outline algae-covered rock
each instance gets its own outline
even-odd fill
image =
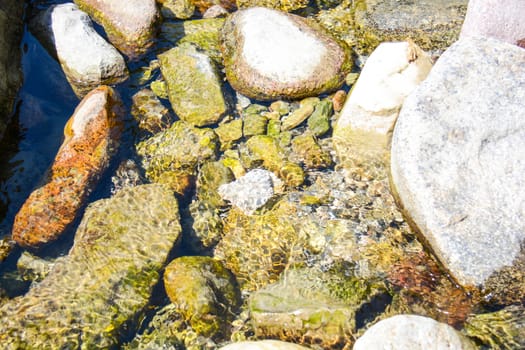
[[[229,183],[235,179],[232,171],[221,162],[206,162],[200,169],[197,181],[197,199],[208,202],[211,205],[217,207],[225,206],[225,203],[219,193],[219,188],[223,185]]]
[[[314,111],[316,106],[320,99],[316,97],[311,97],[301,100],[299,108],[293,111],[287,116],[283,119],[282,124],[282,130],[289,130],[294,128],[298,126],[308,118]]]
[[[376,0],[359,0],[354,3],[355,9],[355,25],[358,41],[357,52],[364,54],[370,54],[381,42],[390,41],[401,41],[410,38],[424,50],[444,50],[458,39],[465,14],[468,0],[424,0],[399,2]]]
[[[165,130],[146,140],[141,142],[136,146],[137,152],[142,158],[142,165],[146,171],[146,175],[153,181],[157,181],[162,174],[167,171],[184,170],[190,174],[194,174],[196,170],[197,165],[206,160],[215,159],[218,148],[218,139],[213,130],[206,128],[196,128],[183,121],[176,121],[169,129]]]
[[[198,256],[188,256],[175,259],[166,267],[164,274],[164,283],[167,295],[185,319],[198,334],[209,337],[222,335],[224,338],[229,332],[228,326],[234,312],[240,305],[240,293],[234,277],[231,272],[224,267],[221,262],[208,257]]]
[[[268,119],[266,116],[258,114],[246,114],[243,119],[243,135],[246,137],[257,135],[261,135],[265,134],[267,129]]]
[[[243,123],[242,119],[236,119],[231,121],[222,123],[216,128],[214,130],[218,136],[221,144],[221,150],[225,150],[231,147],[232,143],[239,140],[243,137]]]
[[[25,247],[37,248],[58,238],[65,231],[78,215],[85,204],[89,194],[95,187],[101,175],[108,168],[110,159],[117,149],[120,136],[123,126],[123,112],[121,99],[114,90],[107,86],[101,86],[91,92],[83,99],[66,125],[64,130],[65,138],[41,186],[32,192],[16,216],[12,233],[13,237],[18,244]]]
[[[477,340],[483,345],[491,349],[521,349],[525,348],[525,308],[521,305],[512,305],[496,312],[474,315],[468,318],[465,325],[464,333],[470,337]]]
[[[282,201],[271,210],[261,215],[246,215],[240,209],[232,208],[224,220],[223,237],[214,250],[214,256],[224,262],[225,266],[235,274],[243,290],[253,290],[275,281],[286,266],[292,246],[298,239],[298,234],[289,219],[295,212],[294,207],[286,201]]]
[[[221,81],[214,65],[208,56],[199,52],[191,45],[186,45],[182,47],[176,47],[160,55],[159,56],[162,74],[167,84],[170,102],[174,110],[180,119],[197,126],[204,126],[217,123],[224,115],[227,111],[227,106],[222,92]]]
[[[159,17],[155,0],[74,0],[80,9],[86,12],[98,23],[102,25],[111,43],[115,45],[120,51],[133,58],[142,55],[152,44],[156,34],[156,23]]]
[[[153,286],[158,282],[160,271],[180,234],[179,216],[177,202],[171,192],[158,185],[145,185],[123,189],[111,198],[98,201],[89,206],[78,228],[73,246],[67,257],[57,263],[43,281],[34,285],[26,295],[8,302],[0,308],[0,341],[5,349],[79,349],[83,348],[102,349],[117,347],[128,332],[134,332],[138,326],[138,321],[148,303]]]
[[[197,251],[208,250],[216,245],[220,240],[223,234],[223,225],[221,215],[221,208],[212,205],[205,201],[195,200],[190,204],[189,209],[191,220],[191,225],[193,232],[188,233],[185,237],[185,243],[189,245],[193,250]]]
[[[354,9],[353,5],[355,1],[351,0],[342,0],[336,7],[328,9],[323,9],[316,14],[314,18],[319,24],[335,37],[348,45],[348,47],[354,48],[357,43],[356,32],[354,22]]]
[[[262,160],[264,167],[273,172],[278,176],[285,181],[286,184],[293,187],[302,185],[304,178],[304,172],[299,165],[289,162],[286,158],[284,150],[279,144],[277,140],[270,136],[262,135],[258,135],[250,138],[246,143],[247,148],[253,157],[252,161],[257,160]]]
[[[191,18],[195,11],[195,5],[193,0],[156,0],[160,5],[160,9],[162,14],[164,18],[169,19],[186,19]]]
[[[252,7],[261,7],[274,9],[282,11],[289,12],[307,7],[310,2],[307,0],[236,0],[237,6],[242,9]]]
[[[222,65],[222,54],[220,50],[220,45],[219,34],[225,20],[222,18],[207,19],[189,20],[179,22],[167,22],[162,24],[160,37],[173,45],[186,44],[191,44],[210,57],[217,64]]]
[[[327,100],[323,100],[318,103],[315,107],[314,112],[310,116],[307,121],[308,129],[316,136],[322,136],[327,133],[330,129],[330,118],[333,112],[333,106],[332,102]]]
[[[381,293],[385,293],[386,289],[385,285],[375,281],[367,281],[348,276],[342,272],[328,271],[322,272],[316,269],[290,269],[283,274],[278,282],[257,291],[250,297],[249,308],[256,335],[260,337],[279,338],[283,340],[294,341],[307,345],[312,344],[318,345],[325,349],[339,349],[349,347],[352,343],[356,325],[356,315],[361,305],[365,304]]]
[[[272,100],[280,97],[287,98],[298,98],[317,95],[323,92],[335,89],[342,85],[345,76],[351,67],[352,63],[347,49],[339,45],[337,41],[323,31],[313,27],[304,18],[261,7],[257,7],[238,11],[227,19],[221,31],[221,42],[227,79],[235,90],[250,98]]]
[[[168,128],[173,123],[174,119],[169,110],[162,104],[153,91],[147,89],[143,89],[133,95],[132,100],[133,104],[132,105],[131,113],[137,123],[141,134],[150,136]]]
[[[312,135],[307,134],[303,134],[296,137],[292,140],[292,146],[293,150],[299,157],[304,164],[306,168],[313,169],[321,169],[329,167],[333,164],[333,162],[329,152],[322,149],[316,141]]]
[[[219,348],[219,350],[307,350],[310,349],[293,343],[289,343],[281,341],[273,340],[261,340],[257,341],[245,341],[233,343]]]
[[[24,6],[23,2],[16,0],[7,0],[2,2],[0,9],[0,108],[0,139],[3,138],[4,132],[14,105],[14,101],[18,90],[22,83],[23,78],[21,68],[21,53],[20,42],[22,38],[23,30],[23,19]]]
[[[139,185],[144,184],[146,181],[138,164],[134,160],[130,159],[122,160],[111,179],[112,184],[111,189],[112,194],[114,194],[123,188],[127,187],[131,187]]]
[[[41,258],[26,251],[25,250],[17,261],[17,268],[23,280],[35,282],[39,282],[43,280],[50,272],[54,265],[54,260]]]

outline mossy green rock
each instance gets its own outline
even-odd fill
[[[243,133],[245,137],[248,137],[256,135],[262,135],[266,133],[267,128],[268,120],[265,116],[258,114],[248,114],[244,116]]]
[[[330,129],[330,118],[333,113],[333,105],[331,101],[327,100],[323,100],[315,106],[315,110],[308,119],[307,124],[310,131],[316,136],[322,136],[327,133]]]
[[[249,301],[249,308],[256,335],[262,338],[277,338],[287,341],[294,341],[305,344],[314,344],[319,345],[324,349],[339,349],[349,347],[352,343],[356,325],[356,314],[361,306],[379,294],[386,291],[385,285],[378,282],[362,280],[332,271],[323,272],[314,268],[289,269],[282,275],[278,282],[257,291],[252,295]]]
[[[222,54],[220,50],[220,45],[219,34],[225,20],[221,18],[206,19],[190,20],[178,22],[166,22],[162,24],[160,38],[173,45],[186,44],[192,44],[211,58],[218,64],[222,64]]]
[[[137,322],[148,303],[153,286],[158,282],[159,274],[170,252],[180,235],[179,215],[177,202],[171,192],[158,185],[145,185],[122,189],[114,197],[97,201],[88,207],[76,233],[74,244],[67,257],[57,263],[43,281],[34,285],[26,295],[8,302],[0,308],[0,342],[5,349],[104,349],[117,347],[127,332],[133,332],[138,326]]]
[[[243,121],[240,119],[235,119],[235,120],[223,123],[221,123],[218,127],[214,129],[215,132],[218,136],[220,140],[221,146],[221,150],[225,150],[231,147],[232,144],[243,137]]]
[[[160,9],[162,14],[164,18],[169,19],[186,19],[191,18],[195,11],[195,5],[193,0],[156,0],[160,5]]]
[[[197,165],[207,160],[211,160],[215,159],[218,148],[218,137],[211,129],[205,128],[196,128],[183,121],[176,121],[169,129],[165,130],[146,140],[141,142],[136,146],[137,152],[142,158],[142,165],[146,172],[147,177],[153,181],[157,181],[162,174],[167,171],[184,170],[190,174],[194,174],[196,170]]]
[[[214,64],[209,57],[202,53],[198,52],[194,46],[190,45],[185,45],[180,47],[176,47],[160,55],[159,56],[162,75],[167,83],[169,99],[173,109],[179,117],[181,119],[193,125],[200,126],[204,126],[217,123],[224,115],[227,111],[227,106],[222,91],[221,81],[217,72]]]
[[[270,8],[282,11],[288,12],[304,8],[308,6],[309,2],[308,0],[236,0],[237,5],[239,8],[260,7]]]
[[[246,143],[246,145],[252,157],[251,161],[262,160],[265,168],[273,172],[286,182],[286,184],[293,187],[301,185],[304,180],[304,172],[300,166],[287,160],[284,149],[281,147],[276,139],[270,136],[264,135],[258,135],[250,138]]]
[[[228,332],[228,324],[232,317],[234,311],[239,307],[241,299],[239,290],[234,277],[231,272],[226,269],[221,262],[209,257],[197,256],[188,256],[175,259],[167,266],[164,275],[164,283],[167,294],[173,304],[175,304],[185,318],[196,332],[204,336],[212,336],[221,333],[226,336]]]
[[[468,0],[424,0],[399,2],[376,0],[359,0],[354,2],[355,10],[355,25],[358,39],[357,52],[364,54],[370,54],[381,42],[390,41],[405,41],[408,37],[424,50],[444,50],[457,40],[466,11]]]
[[[216,207],[225,206],[226,204],[222,199],[218,192],[218,189],[221,185],[229,183],[235,180],[234,173],[221,162],[217,161],[215,162],[206,162],[201,168],[197,180],[197,196],[199,200],[206,201],[211,205]]]
[[[312,169],[321,169],[329,167],[333,164],[331,157],[329,152],[322,149],[316,141],[312,135],[307,134],[303,134],[298,136],[292,140],[292,146],[294,151],[300,158],[303,162],[306,167]]]
[[[169,111],[160,101],[152,90],[146,89],[142,89],[132,96],[132,103],[131,113],[138,125],[139,130],[141,135],[153,135],[168,128],[173,122],[173,117]]]
[[[348,45],[348,47],[354,47],[357,43],[354,22],[354,7],[352,6],[355,1],[351,0],[342,0],[336,7],[328,9],[323,9],[317,13],[317,14],[314,18],[318,23],[335,37]]]
[[[20,1],[14,0],[7,0],[2,2],[0,9],[0,139],[2,138],[11,113],[14,106],[14,102],[18,89],[22,85],[21,58],[20,41],[22,37],[23,29],[23,24],[22,20],[24,3]]]

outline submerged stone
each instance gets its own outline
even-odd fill
[[[159,279],[159,274],[180,233],[178,206],[172,193],[159,185],[145,185],[121,190],[113,197],[95,202],[89,206],[78,228],[73,246],[67,257],[56,263],[45,279],[32,287],[26,295],[8,302],[0,308],[0,340],[4,349],[52,349],[111,348],[118,347],[124,337],[135,331],[149,301],[152,289]]]
[[[219,348],[219,350],[307,350],[310,349],[293,343],[289,343],[281,341],[275,340],[261,340],[257,341],[245,341],[233,343]]]
[[[333,105],[331,101],[323,100],[316,105],[313,113],[309,117],[307,122],[308,128],[314,135],[319,137],[325,135],[330,129],[330,118],[333,113]]]
[[[156,34],[156,23],[159,18],[159,14],[157,9],[155,0],[75,0],[75,3],[92,18],[103,27],[111,43],[116,46],[119,50],[131,58],[135,58],[145,53],[152,44]]]
[[[58,238],[68,227],[78,215],[85,204],[89,194],[96,185],[102,173],[107,169],[110,159],[116,151],[123,126],[122,117],[122,103],[114,90],[106,85],[92,91],[83,99],[66,125],[64,132],[65,139],[57,154],[53,163],[40,187],[33,191],[16,216],[12,233],[13,237],[18,244],[24,247],[37,248]]]
[[[352,64],[347,50],[341,46],[331,37],[324,32],[310,26],[305,18],[264,8],[257,7],[238,11],[227,19],[221,33],[221,40],[227,79],[235,90],[250,98],[270,100],[278,98],[298,98],[315,95],[338,88],[342,83]]]
[[[132,105],[131,113],[138,125],[138,127],[141,133],[147,135],[153,135],[168,128],[173,123],[174,119],[169,110],[162,104],[153,91],[146,89],[142,89],[133,95],[132,100],[133,104]]]
[[[458,39],[465,14],[468,0],[425,0],[400,2],[394,1],[372,0],[359,0],[354,3],[356,36],[358,40],[357,51],[362,54],[369,54],[381,43],[387,41],[400,41],[410,38],[424,50],[444,50]]]
[[[525,188],[522,183],[525,166],[521,150],[525,147],[525,121],[522,117],[525,97],[525,51],[513,45],[487,38],[466,38],[458,41],[442,55],[424,82],[406,99],[394,130],[391,162],[392,182],[402,205],[442,263],[461,285],[482,287],[490,276],[505,268],[513,266],[522,249],[525,238],[525,224],[522,218],[525,208]]]
[[[367,330],[362,337],[357,340],[354,347],[355,350],[378,350],[383,349],[402,350],[406,349],[421,350],[431,349],[468,350],[477,349],[472,342],[448,325],[440,323],[429,318],[415,315],[397,315],[377,323]]]
[[[162,74],[167,83],[170,102],[176,114],[183,120],[195,126],[204,126],[217,123],[224,115],[227,111],[227,106],[222,91],[221,82],[217,71],[214,64],[209,57],[199,52],[193,46],[189,45],[188,46],[176,47],[160,55],[159,56]]]
[[[218,138],[212,129],[204,128],[196,128],[183,121],[177,121],[168,129],[163,131],[148,139],[141,142],[136,146],[137,152],[142,158],[142,165],[146,172],[147,177],[153,181],[157,181],[164,172],[180,170],[184,170],[189,174],[195,174],[197,166],[206,160],[215,159],[218,148]]]
[[[295,153],[299,156],[301,160],[304,164],[306,168],[313,169],[323,169],[332,166],[333,162],[331,157],[329,153],[321,148],[312,135],[307,134],[303,134],[298,136],[292,140],[292,147]]]
[[[307,0],[236,0],[237,6],[242,9],[245,8],[256,7],[260,7],[269,8],[282,11],[289,12],[303,8],[308,7],[309,1]]]
[[[195,5],[193,0],[157,0],[160,6],[161,13],[165,19],[186,19],[191,18],[195,11]]]
[[[185,319],[198,334],[209,337],[221,335],[227,338],[229,331],[228,326],[236,309],[240,306],[240,293],[234,277],[220,262],[209,257],[199,256],[187,256],[175,259],[167,266],[164,275],[164,283],[167,295]]]
[[[128,78],[128,72],[123,57],[113,46],[108,43],[96,32],[88,15],[82,11],[73,3],[50,6],[46,11],[42,12],[31,21],[31,29],[35,36],[41,40],[48,51],[58,59],[68,81],[78,96],[82,97],[94,88],[100,85],[110,85],[120,83]]]

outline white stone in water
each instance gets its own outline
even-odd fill
[[[308,350],[308,348],[295,344],[281,341],[273,340],[262,340],[260,341],[246,341],[235,343],[229,344],[218,349],[220,350]]]
[[[287,16],[275,16],[275,12],[264,8],[254,8],[242,17],[241,25],[243,28],[245,39],[242,51],[246,61],[252,68],[261,74],[284,83],[290,83],[309,77],[320,63],[326,52],[325,46],[312,35],[301,31]]]
[[[357,82],[345,104],[336,125],[336,135],[340,129],[350,127],[355,130],[371,131],[386,135],[392,129],[404,100],[428,74],[432,66],[432,61],[429,56],[412,42],[387,42],[379,45],[370,56],[366,62]]]
[[[381,321],[377,323],[367,330],[356,342],[353,349],[356,350],[382,350],[386,349],[393,350],[426,350],[430,349],[447,350],[474,350],[475,348],[472,343],[453,328],[446,324],[440,323],[430,318],[413,315],[397,315]]]
[[[438,60],[426,80],[406,99],[395,127],[392,141],[391,162],[392,182],[406,211],[440,260],[461,285],[482,287],[490,276],[494,276],[503,268],[509,269],[525,244],[525,117],[525,49],[490,38],[462,38],[451,46]]]
[[[250,171],[245,175],[237,180],[228,184],[224,184],[219,187],[218,191],[222,198],[229,201],[250,216],[256,210],[264,205],[274,194],[274,187],[278,189],[280,180],[272,173],[266,170],[260,169],[255,169]]]

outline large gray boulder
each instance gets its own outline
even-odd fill
[[[22,1],[14,0],[5,0],[0,3],[0,140],[3,136],[8,120],[13,108],[13,104],[19,87],[21,86],[23,78],[21,68],[21,51],[19,46],[23,30],[23,25],[22,18],[24,5]]]
[[[520,0],[470,0],[468,6],[466,16],[461,31],[461,38],[468,36],[483,36],[496,38],[500,40],[514,44],[521,40],[525,40],[525,22],[523,19],[525,16],[525,2]]]
[[[353,350],[380,350],[384,349],[397,350],[425,350],[429,349],[450,350],[473,350],[477,348],[466,338],[449,325],[438,322],[430,318],[413,315],[397,315],[379,322],[367,330],[362,337],[357,340],[354,346]]]
[[[0,309],[0,337],[3,349],[100,349],[117,348],[126,332],[135,331],[148,303],[154,286],[159,280],[160,272],[180,234],[178,204],[172,192],[162,186],[153,184],[123,189],[111,198],[98,201],[89,206],[77,230],[74,244],[68,255],[55,264],[45,279],[32,287],[25,296],[6,302]]]
[[[443,264],[462,285],[481,286],[493,274],[505,267],[511,266],[518,257],[525,241],[525,198],[523,149],[525,149],[525,120],[522,115],[525,108],[525,50],[490,38],[466,38],[457,42],[442,55],[425,81],[406,99],[394,130],[391,160],[392,181],[401,202],[407,213]],[[524,275],[518,269],[517,275]]]
[[[297,98],[316,95],[329,90],[333,90],[341,86],[351,66],[351,62],[348,52],[335,40],[320,29],[311,27],[309,22],[301,17],[265,8],[256,7],[238,11],[227,19],[221,33],[222,47],[227,79],[236,90],[247,97],[258,99]]]
[[[68,3],[51,7],[37,16],[31,23],[32,31],[43,43],[47,50],[58,59],[67,78],[77,95],[82,97],[94,88],[100,85],[110,85],[118,83],[128,78],[128,72],[122,55],[96,32],[88,15],[79,9],[76,4]]]

